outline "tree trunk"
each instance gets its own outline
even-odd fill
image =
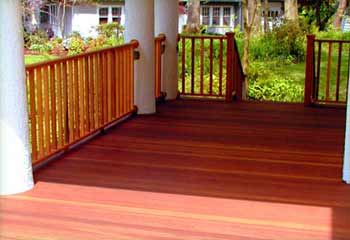
[[[268,16],[269,7],[268,0],[264,0],[264,31],[265,33],[269,31],[269,27]]]
[[[187,21],[186,32],[191,33],[199,33],[200,31],[200,0],[189,0],[188,3],[188,16]]]
[[[60,13],[60,9],[62,8],[62,10],[61,14],[59,14],[58,15],[59,22],[59,26],[61,34],[61,37],[64,38],[65,36],[65,22],[67,2],[67,0],[64,0],[60,2],[58,7],[59,9],[59,13]]]
[[[336,14],[334,22],[334,28],[338,30],[340,30],[341,26],[342,19],[346,8],[347,6],[347,0],[339,0],[339,4]]]
[[[285,18],[288,20],[297,20],[298,18],[298,5],[297,0],[285,0],[284,6],[285,12]]]

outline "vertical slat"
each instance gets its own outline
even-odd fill
[[[109,66],[110,64],[111,78],[111,114],[112,119],[113,121],[116,117],[115,104],[116,106],[116,97],[115,86],[116,82],[115,73],[115,57],[114,50],[110,50],[110,61]]]
[[[219,96],[222,96],[222,86],[223,70],[223,40],[224,39],[220,38],[219,55]]]
[[[307,38],[307,44],[305,68],[305,76],[304,105],[309,107],[312,103],[312,93],[314,77],[314,47],[315,35],[308,35]]]
[[[103,124],[107,123],[108,119],[108,98],[107,80],[108,76],[107,71],[107,56],[106,52],[103,52],[102,57],[103,75],[103,82],[102,87],[103,91],[103,111],[102,109],[103,115]]]
[[[50,70],[50,93],[51,111],[51,115],[50,113],[51,119],[51,133],[52,141],[51,139],[52,144],[52,146],[51,144],[52,149],[57,149],[57,119],[56,100],[56,92],[57,92],[56,88],[56,84],[55,65],[51,65],[49,66]]]
[[[340,80],[341,69],[342,53],[342,42],[339,43],[338,56],[337,72],[336,85],[336,101],[339,101],[339,96]]]
[[[74,72],[73,70],[74,78],[74,84],[73,82],[74,90],[74,138],[75,140],[79,138],[80,134],[79,127],[79,74],[78,61],[76,58],[74,61]]]
[[[45,118],[44,122],[45,130],[45,141],[44,139],[45,152],[46,156],[49,152],[50,154],[51,147],[51,143],[50,120],[50,101],[49,96],[50,98],[49,81],[48,70],[48,66],[44,66],[46,67],[43,67],[43,71],[44,91],[44,106]]]
[[[320,70],[321,72],[320,68],[321,64],[322,46],[322,44],[319,40],[318,45],[318,49],[317,64],[316,69],[317,67],[317,74],[314,88],[315,90],[315,97],[314,95],[316,102],[318,99],[319,88],[320,78]]]
[[[123,115],[125,112],[125,95],[124,91],[125,87],[125,80],[124,76],[125,72],[124,67],[125,63],[124,59],[124,55],[122,51],[120,53],[120,64],[121,70],[120,74],[121,78],[121,114]]]
[[[115,101],[116,101],[115,107],[116,115],[117,119],[120,115],[120,86],[119,67],[119,63],[118,50],[115,50],[115,76],[116,82],[115,87],[116,97]]]
[[[182,92],[180,93],[186,93],[185,84],[185,80],[186,80],[185,75],[186,65],[185,67],[186,63],[186,55],[185,57],[186,51],[185,52],[186,48],[185,36],[184,38],[184,36],[180,37],[182,38]]]
[[[213,40],[211,37],[210,42],[210,54],[209,59],[210,63],[209,84],[209,95],[212,95],[213,93],[213,59],[214,61],[213,56]]]
[[[111,106],[112,100],[112,75],[111,62],[111,58],[110,51],[107,51],[106,54],[107,80],[107,118],[107,122],[110,122],[112,118],[112,104]]]
[[[43,114],[43,99],[42,94],[43,84],[41,71],[42,71],[41,67],[40,67],[36,69],[37,90],[37,97],[38,111],[37,116],[38,114],[38,124],[37,122],[38,128],[38,147],[39,159],[44,156],[44,138],[43,131],[44,133],[43,127],[44,123]]]
[[[233,64],[234,56],[234,33],[226,33],[227,48],[226,65],[226,92],[225,101],[227,102],[231,102],[232,100],[232,96],[234,77],[234,68],[233,70],[234,62]]]
[[[62,85],[62,67],[61,63],[59,63],[55,65],[57,93],[57,146],[58,148],[62,148],[63,144],[64,133],[63,129],[63,114],[62,107],[63,109]]]
[[[84,56],[84,60],[85,74],[84,72],[85,80],[84,90],[85,102],[84,106],[85,110],[85,116],[84,114],[85,124],[84,126],[85,130],[85,134],[89,133],[90,131],[90,107],[91,109],[90,100],[90,96],[89,92],[91,91],[90,86],[90,82],[89,65],[89,58],[87,55],[85,58]]]
[[[325,95],[326,100],[329,100],[330,88],[331,69],[332,59],[332,42],[329,42],[328,55],[327,64],[328,62],[327,66],[327,70],[326,85],[326,91]]]
[[[99,55],[100,54],[94,54],[94,62],[95,76],[95,80],[94,85],[95,83],[94,101],[95,108],[94,115],[95,129],[97,129],[99,125],[100,119],[100,96],[100,81],[101,79],[100,74]]]
[[[74,62],[73,60],[69,62],[69,71],[68,90],[68,120],[69,138],[69,142],[73,142],[74,140],[75,133],[74,120],[74,116],[75,110],[74,112],[75,107],[74,102]]]
[[[134,51],[132,47],[129,51],[129,56],[131,65],[130,66],[131,76],[130,74],[131,78],[131,109],[135,108],[134,107],[134,64],[133,51]]]
[[[37,136],[37,126],[36,115],[37,117],[36,108],[36,104],[35,98],[36,100],[35,89],[35,79],[34,70],[30,70],[28,75],[29,81],[28,79],[29,85],[29,97],[30,111],[31,135],[32,156],[32,161],[35,162],[38,160],[38,155]]]
[[[201,38],[200,41],[200,92],[201,96],[203,93],[204,77],[204,50],[205,52],[204,45],[204,38]]]
[[[129,69],[130,61],[128,51],[128,49],[125,49],[123,50],[124,54],[124,60],[126,64],[125,65],[125,72],[126,86],[127,95],[126,108],[126,112],[128,112],[130,107],[131,97],[130,88],[131,90],[130,81],[130,73]]]
[[[90,55],[88,59],[89,63],[89,79],[88,77],[89,83],[89,89],[88,93],[89,97],[89,130],[90,132],[94,130],[94,113],[95,109],[94,100],[94,91],[95,93],[94,84],[94,68],[93,55]]]
[[[68,62],[63,62],[62,65],[62,88],[63,92],[62,101],[62,108],[63,114],[62,119],[62,123],[64,135],[64,142],[63,144],[65,145],[69,143],[69,129],[68,110],[69,112],[68,105],[68,70],[67,66]]]
[[[84,126],[85,119],[84,118],[85,114],[84,99],[84,81],[84,63],[83,58],[79,58],[78,63],[78,70],[79,68],[78,76],[78,80],[79,98],[78,97],[79,105],[79,137],[81,137],[85,135]]]
[[[191,93],[194,94],[195,76],[195,38],[191,38]]]
[[[123,61],[124,63],[123,68],[124,76],[124,89],[125,93],[124,110],[124,115],[128,110],[129,95],[128,82],[128,78],[127,65],[128,65],[126,52],[124,48],[122,51],[123,55]]]

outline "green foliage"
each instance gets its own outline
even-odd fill
[[[85,44],[83,39],[79,37],[72,37],[69,42],[68,49],[68,55],[74,55],[79,54],[83,52],[84,52],[85,48]]]
[[[96,27],[96,30],[100,36],[104,36],[107,38],[115,37],[118,38],[123,34],[124,30],[123,26],[122,26],[118,23],[112,22],[114,23],[111,23],[101,24]]]
[[[47,36],[45,32],[41,30],[38,30],[32,33],[29,33],[25,31],[24,32],[24,44],[26,48],[30,49],[32,45],[37,45],[33,47],[35,48],[39,45],[43,45],[47,43],[48,41],[48,40]]]
[[[257,35],[251,39],[250,50],[250,54],[251,60],[289,60],[297,62],[304,60],[305,54],[306,39],[305,37],[306,33],[306,29],[302,27],[298,21],[285,21],[284,23],[276,27],[271,31],[265,34]]]
[[[271,62],[267,65],[266,62],[254,62],[250,67],[250,72],[247,76],[249,80],[248,89],[248,98],[252,100],[256,100],[261,101],[266,100],[270,101],[287,102],[303,102],[303,86],[294,80],[293,77],[286,72],[282,73],[282,74],[272,69],[271,66],[277,64],[277,62]],[[288,66],[288,62],[286,63],[278,63],[287,66]]]

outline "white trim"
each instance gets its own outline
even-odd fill
[[[113,18],[112,9],[115,8],[120,8],[121,10],[120,20],[120,24],[123,25],[125,24],[125,9],[124,5],[116,4],[114,5],[101,5],[97,6],[97,10],[98,24],[100,24],[100,9],[102,8],[106,8],[108,9],[107,22],[107,23],[111,23],[113,22]],[[102,17],[105,18],[107,17]]]
[[[235,23],[234,25],[235,10],[234,6],[226,5],[228,6],[218,5],[204,5],[200,7],[200,23],[203,24],[203,8],[208,8],[209,10],[209,25],[207,26],[213,26],[213,21],[214,15],[213,17],[214,12],[214,8],[219,8],[219,24],[214,24],[220,26],[224,26],[224,10],[225,8],[229,8],[230,10],[230,16],[229,27],[234,27]]]

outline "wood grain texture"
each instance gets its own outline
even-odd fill
[[[295,240],[347,240],[350,235],[350,188],[341,182],[341,173],[345,112],[341,109],[327,109],[305,108],[301,105],[241,102],[232,104],[217,102],[179,100],[160,105],[156,115],[134,117],[43,168],[35,173],[36,187],[30,192],[0,199],[1,223],[0,239],[189,239],[201,239],[268,240],[272,239]]]

